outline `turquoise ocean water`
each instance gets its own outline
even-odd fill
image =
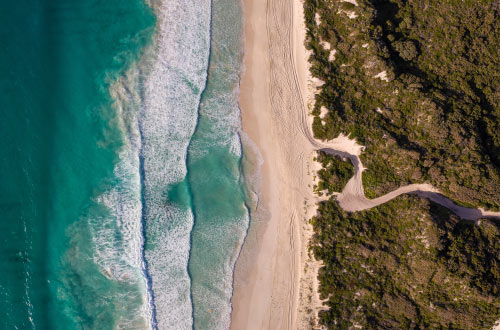
[[[245,184],[241,169],[240,114],[237,103],[242,56],[241,3],[237,0],[155,0],[148,4],[141,0],[22,0],[1,3],[0,56],[1,87],[0,202],[1,229],[0,276],[0,329],[223,329],[229,327],[233,269],[248,225],[248,214],[245,204]]]

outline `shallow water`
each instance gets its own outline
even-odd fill
[[[198,125],[188,150],[188,180],[193,200],[193,212],[195,221],[191,239],[192,244],[189,265],[189,270],[192,281],[192,295],[194,310],[194,328],[199,329],[216,329],[229,328],[230,320],[233,273],[234,265],[247,229],[249,216],[245,205],[244,182],[241,169],[241,143],[239,135],[241,124],[240,112],[238,107],[239,81],[242,59],[242,45],[241,2],[232,0],[214,0],[212,6],[212,19],[211,48],[208,81],[201,100]]]

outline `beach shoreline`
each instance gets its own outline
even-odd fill
[[[276,223],[270,214],[278,214],[275,186],[275,170],[270,163],[270,149],[263,147],[268,144],[273,130],[265,131],[265,122],[271,110],[269,98],[269,59],[267,55],[267,43],[265,1],[256,2],[244,0],[245,45],[244,70],[240,86],[240,107],[242,114],[242,128],[245,134],[256,146],[259,151],[263,161],[261,165],[253,169],[261,179],[260,191],[256,192],[258,200],[255,206],[249,210],[251,217],[249,229],[235,267],[232,303],[232,329],[262,329],[268,327],[270,316],[272,283],[271,279],[274,267],[272,259],[277,248],[270,236],[277,236],[277,230]],[[249,155],[247,144],[242,141],[245,156]]]
[[[240,87],[240,103],[243,131],[258,148],[260,155],[250,155],[250,163],[256,164],[255,158],[261,157],[259,198],[254,207],[250,209],[251,219],[248,234],[236,264],[232,302],[232,329],[302,329],[316,323],[316,314],[321,305],[317,292],[317,270],[320,266],[307,251],[307,244],[312,234],[312,229],[308,222],[316,208],[312,187],[314,174],[310,170],[315,151],[304,131],[305,100],[311,97],[302,95],[309,79],[309,68],[304,44],[305,28],[303,22],[302,1],[292,0],[283,3],[275,0],[259,1],[244,0],[245,46],[244,70]],[[244,150],[250,150],[243,140]]]

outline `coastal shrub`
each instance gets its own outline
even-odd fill
[[[329,154],[323,151],[318,152],[317,161],[323,166],[318,172],[319,181],[318,186],[318,191],[328,190],[328,193],[341,192],[349,180],[354,174],[354,168],[349,159],[343,159],[339,156]]]
[[[489,329],[500,317],[499,269],[500,259],[500,226],[484,219],[479,226],[458,219],[446,209],[417,197],[404,196],[371,210],[349,214],[345,212],[332,200],[321,203],[316,216],[311,220],[315,233],[309,246],[317,259],[322,260],[324,265],[317,276],[320,281],[319,293],[322,299],[326,299],[327,310],[320,312],[320,324],[333,329],[347,329],[360,326],[366,329]]]
[[[500,51],[500,5],[495,1],[357,0],[357,6],[342,1],[304,0],[307,33],[306,46],[310,51],[311,74],[324,82],[315,98],[313,131],[316,138],[327,140],[347,132],[366,148],[361,157],[365,170],[362,176],[366,197],[374,198],[409,183],[430,183],[459,205],[470,207],[480,206],[493,210],[500,210]],[[321,203],[313,220],[314,234],[310,244],[311,251],[324,265],[318,273],[320,295],[328,309],[320,313],[320,324],[333,329],[349,329],[361,326],[367,329],[489,329],[500,316],[500,232],[498,223],[482,219],[476,224],[461,220],[444,208],[414,196],[402,196],[374,209],[348,214],[332,200]],[[347,177],[344,167],[325,163],[318,187],[335,191],[341,186],[330,186]],[[329,41],[337,51],[333,62],[328,59],[329,53],[321,47],[321,41]],[[354,11],[358,17],[351,19],[341,11]],[[318,116],[323,106],[329,111],[322,119]]]
[[[393,47],[398,53],[401,58],[406,61],[410,61],[412,60],[418,55],[416,46],[415,45],[412,41],[406,40],[408,41],[395,41],[392,45]]]
[[[373,171],[383,162],[392,170],[391,176],[377,172],[365,187],[372,197],[385,193],[398,184],[428,182],[434,185],[459,204],[485,207],[495,210],[500,209],[500,96],[500,53],[497,46],[500,40],[500,8],[495,2],[453,1],[435,2],[415,0],[404,1],[394,0],[383,1],[359,0],[357,7],[351,3],[325,0],[306,0],[304,4],[307,30],[306,47],[312,51],[310,58],[312,75],[325,82],[318,90],[315,107],[323,106],[330,111],[323,123],[319,117],[315,118],[313,128],[315,136],[320,139],[334,139],[340,132],[349,133],[366,147],[367,152],[362,155],[364,166]],[[319,45],[323,39],[333,42],[337,51],[334,62],[328,61],[328,53]],[[338,14],[339,10],[355,11],[358,16],[355,20]],[[318,27],[315,18],[317,14],[321,19]]]

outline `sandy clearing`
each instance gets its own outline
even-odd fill
[[[357,1],[355,0],[341,0],[341,2],[347,2],[352,4],[356,6],[358,6]]]
[[[336,49],[332,49],[329,54],[328,60],[331,62],[334,62],[336,57],[335,56],[337,52],[337,50]]]
[[[387,72],[385,70],[381,72],[374,76],[374,78],[378,78],[384,81],[388,82],[389,80],[387,76]]]

